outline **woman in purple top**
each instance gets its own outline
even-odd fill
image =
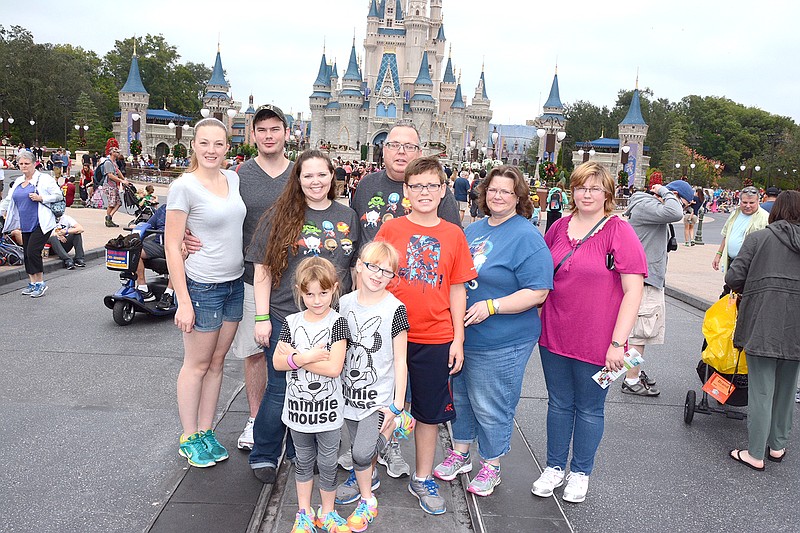
[[[637,235],[628,223],[612,214],[614,207],[614,180],[604,167],[594,162],[588,162],[576,167],[570,178],[571,198],[569,208],[572,214],[556,221],[544,237],[552,255],[555,269],[553,289],[541,309],[542,331],[539,343],[543,370],[548,392],[547,437],[547,466],[541,476],[533,485],[532,492],[537,496],[548,497],[564,483],[567,460],[572,442],[572,458],[563,499],[575,503],[585,500],[595,455],[603,434],[606,389],[601,388],[591,377],[603,367],[613,370],[622,369],[626,341],[637,317],[647,266],[645,254]]]

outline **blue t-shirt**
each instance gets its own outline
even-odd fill
[[[468,197],[468,192],[470,187],[470,183],[467,179],[462,177],[457,177],[454,183],[454,196],[457,201],[466,202]]]
[[[728,236],[726,237],[728,246],[728,256],[732,258],[737,257],[743,243],[746,231],[750,224],[752,216],[739,213],[732,226]]]
[[[553,288],[553,260],[540,232],[521,216],[516,215],[498,226],[490,226],[486,217],[468,226],[465,232],[478,276],[476,280],[467,283],[467,308],[479,301],[507,296],[523,288],[535,290]],[[468,349],[489,349],[538,339],[541,332],[541,323],[536,307],[520,313],[494,315],[479,323],[466,327],[464,347]]]
[[[695,216],[699,216],[699,211],[702,206],[704,202],[696,195],[694,195],[692,203],[691,208]]]
[[[29,194],[35,192],[35,186],[30,182],[27,187],[17,186],[14,190],[12,198],[17,208],[19,214],[20,230],[24,233],[33,232],[39,224],[38,213],[39,202],[35,202],[29,198]]]
[[[772,208],[774,204],[774,201],[768,201],[761,204],[760,207],[769,213],[770,213]]]

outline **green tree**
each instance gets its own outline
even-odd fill
[[[78,98],[76,105],[76,109],[71,118],[70,125],[69,145],[92,152],[96,151],[101,152],[104,150],[106,140],[111,136],[111,132],[104,125],[98,113],[97,108],[92,100],[86,92],[82,92]],[[85,143],[81,145],[80,138],[81,140],[80,132],[74,128],[75,125],[82,126],[88,126],[88,129],[84,130],[84,137]]]

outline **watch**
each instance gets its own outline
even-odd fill
[[[615,348],[621,348],[625,345],[613,340],[612,339],[611,345]]]
[[[498,299],[493,299],[492,302],[495,310],[495,314],[499,314],[500,310],[499,301]]]

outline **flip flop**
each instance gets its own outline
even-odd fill
[[[741,458],[741,450],[737,449],[732,449],[729,453],[729,457],[734,460],[754,470],[759,471],[765,471],[765,466],[757,467]]]
[[[766,457],[769,461],[777,463],[783,462],[782,461],[786,455],[786,449],[783,450],[783,454],[777,457],[772,455],[771,454],[772,451],[779,451],[777,450],[771,450],[768,446],[767,448],[767,452]]]

